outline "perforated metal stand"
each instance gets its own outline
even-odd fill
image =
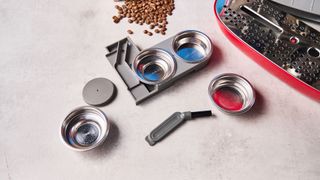
[[[265,0],[233,0],[226,4],[219,15],[224,24],[237,36],[248,45],[296,78],[297,78],[320,91],[320,33],[316,30],[297,18],[284,11],[273,2]]]

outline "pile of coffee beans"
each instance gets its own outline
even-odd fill
[[[140,25],[144,25],[144,24],[148,25],[149,29],[142,32],[147,35],[151,36],[153,35],[152,31],[155,33],[165,35],[167,30],[167,23],[168,25],[167,17],[172,15],[173,10],[175,9],[174,0],[126,0],[122,6],[116,5],[115,7],[118,11],[118,15],[113,17],[114,23],[118,23],[123,19],[127,18],[129,23],[135,23]],[[127,32],[130,34],[133,34],[133,31],[129,29]]]

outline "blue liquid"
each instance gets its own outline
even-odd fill
[[[187,45],[189,44],[181,46],[178,50],[177,53],[177,54],[186,61],[189,62],[196,62],[204,58],[204,54],[203,49],[201,52],[200,48],[195,45]]]
[[[143,74],[139,72],[139,74],[138,75],[144,79],[148,80],[149,81],[157,81],[161,80],[164,75],[164,71],[160,66],[153,64],[155,65],[151,65],[147,67],[146,68],[143,73]]]

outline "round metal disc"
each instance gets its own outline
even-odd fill
[[[116,88],[114,84],[109,80],[104,78],[97,78],[88,82],[85,86],[82,93],[84,101],[88,104],[90,105],[99,106],[104,105],[109,103],[113,100],[116,93]]]

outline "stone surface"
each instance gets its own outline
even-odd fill
[[[144,27],[124,22],[117,25],[112,22],[112,17],[116,12],[113,1],[109,0],[67,0],[15,0],[2,0],[0,8],[0,52],[1,56],[0,67],[0,113],[1,117],[0,146],[0,179],[20,180],[95,179],[121,180],[126,179],[180,180],[211,179],[228,180],[251,179],[268,180],[272,179],[287,180],[318,180],[320,176],[320,117],[319,104],[302,95],[264,70],[228,41],[219,28],[212,12],[213,1],[176,0],[176,9],[173,16],[169,18],[168,32],[166,36],[157,35],[150,37],[143,34]],[[130,37],[142,48],[147,48],[183,30],[190,29],[201,30],[210,36],[214,43],[214,56],[209,66],[199,72],[187,77],[172,87],[137,107],[121,79],[106,60],[104,47],[126,36],[128,27],[136,33]],[[97,77],[105,77],[113,81],[118,88],[118,94],[114,102],[103,108],[113,123],[109,138],[101,148],[85,153],[73,152],[64,146],[59,135],[61,122],[72,109],[85,104],[82,99],[82,89],[86,82]],[[207,92],[208,84],[213,77],[224,72],[237,73],[247,78],[255,87],[258,93],[257,104],[251,112],[243,116],[229,116],[218,111],[210,102]],[[149,132],[175,111],[201,110],[212,108],[217,117],[187,122],[170,136],[154,147],[150,147],[144,139]]]

